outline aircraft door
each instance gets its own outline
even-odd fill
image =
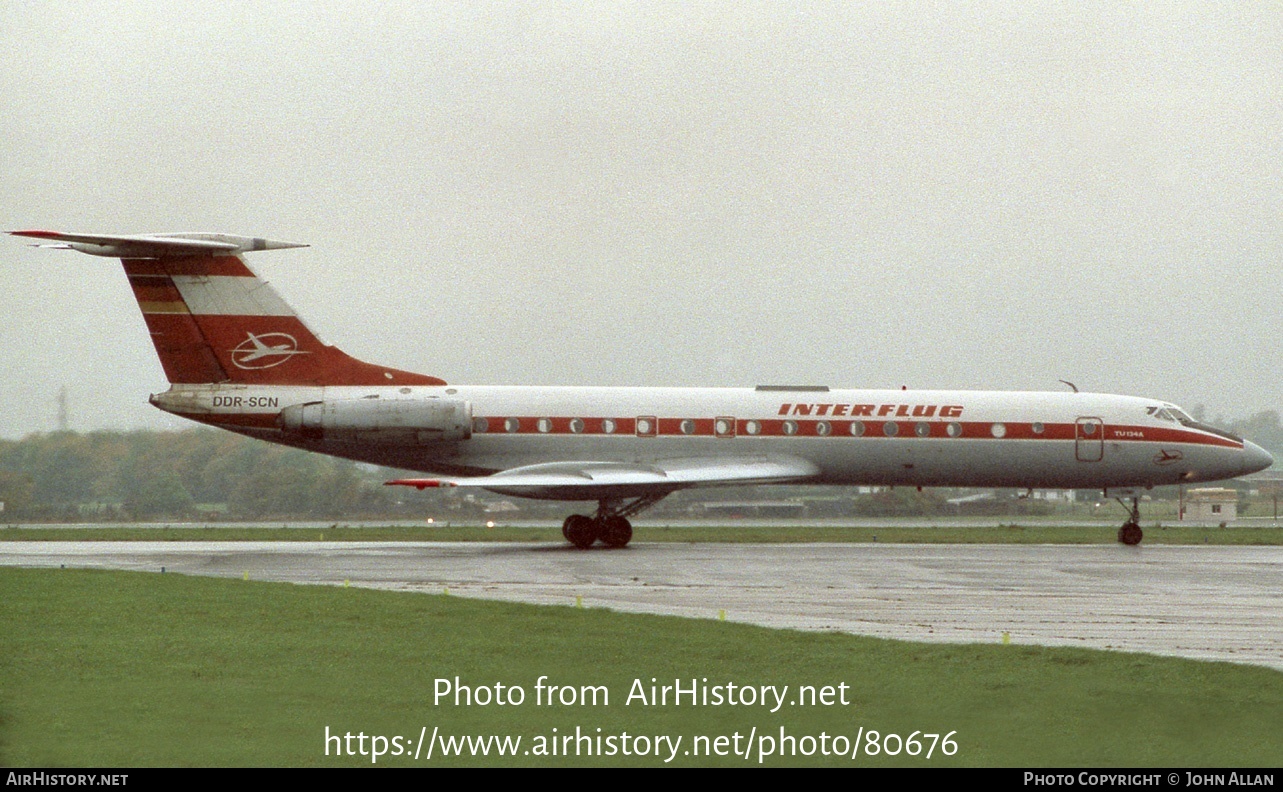
[[[1097,462],[1103,458],[1104,423],[1099,417],[1080,417],[1076,420],[1075,439],[1075,446],[1076,460],[1084,462]]]

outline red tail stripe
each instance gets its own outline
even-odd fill
[[[191,315],[180,311],[161,312],[148,310],[147,306],[139,305],[168,382],[175,383],[192,384],[226,382],[229,378],[215,357]]]
[[[161,259],[122,259],[127,275],[169,275],[257,277],[238,256],[178,256]]]

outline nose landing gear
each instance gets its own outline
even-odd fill
[[[1123,544],[1133,546],[1140,544],[1143,538],[1143,532],[1139,523],[1139,496],[1132,496],[1129,511],[1129,518],[1118,530],[1118,541]],[[1121,505],[1127,506],[1121,498],[1116,498]]]

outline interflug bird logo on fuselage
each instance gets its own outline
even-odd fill
[[[265,369],[280,365],[296,355],[309,354],[309,352],[297,349],[297,340],[291,335],[280,332],[270,332],[257,335],[247,332],[248,338],[231,351],[231,358],[234,365],[244,370]]]

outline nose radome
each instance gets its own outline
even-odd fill
[[[1270,453],[1261,447],[1249,441],[1244,441],[1243,475],[1254,473],[1273,466],[1274,459]]]

